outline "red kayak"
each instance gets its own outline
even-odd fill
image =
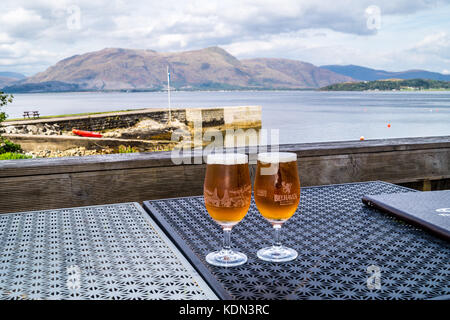
[[[76,129],[72,129],[72,132],[77,135],[85,137],[93,137],[100,138],[103,136],[100,134],[95,132],[80,130]]]

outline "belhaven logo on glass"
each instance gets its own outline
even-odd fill
[[[274,194],[274,201],[276,202],[280,202],[280,205],[289,205],[293,204],[293,201],[297,200],[298,196],[296,193],[291,194],[292,183],[287,183],[283,181],[282,183],[282,187],[281,189],[283,194]]]

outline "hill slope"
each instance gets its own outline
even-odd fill
[[[369,81],[389,79],[395,78],[396,79],[416,79],[420,78],[425,79],[445,81],[450,81],[450,75],[446,75],[434,72],[431,72],[423,70],[411,70],[399,72],[391,72],[383,70],[379,70],[353,65],[326,65],[321,67],[321,68],[329,70],[339,74],[351,77],[358,80]]]
[[[109,48],[67,58],[50,67],[45,71],[26,79],[23,83],[49,83],[53,82],[75,84],[82,90],[156,90],[164,88],[167,82],[166,67],[170,65],[171,77],[171,85],[176,88],[185,89],[211,89],[266,88],[270,89],[279,88],[299,89],[304,88],[316,88],[338,82],[352,81],[352,78],[319,68],[311,64],[293,60],[281,59],[261,59],[239,60],[221,48],[214,47],[192,51],[165,53],[159,53],[152,50],[138,50],[114,48]]]
[[[241,60],[252,76],[252,80],[257,85],[261,85],[267,87],[306,88],[317,88],[335,83],[353,81],[352,77],[342,76],[328,70],[317,67],[309,63],[294,60],[284,59],[261,58]]]
[[[378,90],[386,91],[389,90],[450,90],[450,81],[446,81],[423,79],[392,79],[388,80],[381,80],[358,82],[345,83],[341,83],[325,86],[319,90],[326,91],[355,91]]]
[[[0,88],[14,83],[25,78],[26,77],[22,74],[13,72],[0,72]]]

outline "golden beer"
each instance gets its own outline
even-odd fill
[[[223,246],[221,250],[209,253],[206,257],[206,261],[210,264],[222,267],[232,267],[244,264],[247,260],[247,256],[241,252],[235,251],[231,248],[231,233],[232,227],[243,219],[249,209],[251,200],[251,186],[247,154],[214,154],[208,155],[204,186],[204,199],[206,208],[211,217],[222,227],[224,235]]]
[[[300,196],[300,184],[297,167],[296,155],[289,153],[277,153],[273,154],[268,153],[262,154],[258,157],[257,169],[254,188],[255,190],[255,201],[258,209],[263,216],[272,223],[282,223],[289,219],[295,212],[299,204]]]
[[[218,155],[209,156],[206,170],[206,174],[204,184],[204,197],[206,209],[212,218],[219,224],[225,227],[230,227],[236,224],[244,218],[250,206],[251,198],[251,184],[247,159],[245,155],[236,156],[235,154]]]
[[[254,187],[255,191],[255,199],[256,205],[261,214],[272,224],[274,232],[274,239],[272,247],[265,247],[257,251],[257,256],[262,260],[272,262],[284,262],[291,261],[297,258],[298,254],[294,249],[286,247],[281,244],[281,239],[280,235],[282,226],[295,212],[299,204],[300,196],[300,183],[298,175],[297,162],[297,156],[295,153],[276,152],[276,153],[259,153]]]

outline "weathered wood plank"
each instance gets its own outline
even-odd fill
[[[397,183],[417,181],[426,179],[431,180],[437,180],[450,178],[450,148],[448,149],[431,149],[421,150],[355,154],[299,158],[298,163],[299,172],[302,184],[306,186],[365,181],[380,180]]]
[[[102,155],[83,157],[49,158],[26,160],[28,161],[0,161],[0,177],[22,176],[40,174],[49,174],[75,172],[97,171],[102,170],[117,170],[121,169],[169,166],[173,165],[170,152],[154,152],[150,153]],[[450,136],[442,137],[409,138],[393,139],[385,139],[361,141],[349,141],[320,143],[288,144],[279,146],[281,151],[285,151],[296,152],[299,157],[323,156],[349,154],[368,153],[374,153],[407,150],[420,150],[444,148],[450,148]]]
[[[48,175],[39,175],[23,177],[5,178],[0,179],[0,213],[69,207],[126,202],[132,199],[141,202],[147,199],[152,199],[202,194],[205,165],[191,166],[188,171],[184,166],[148,168],[117,170]]]

